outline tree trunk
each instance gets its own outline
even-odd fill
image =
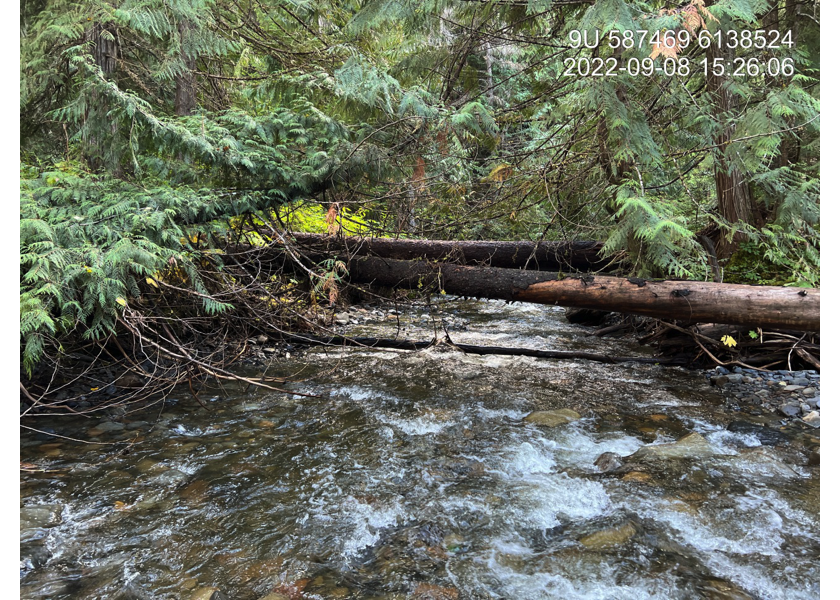
[[[635,278],[620,278],[589,275],[558,280],[555,274],[485,267],[470,267],[369,257],[351,259],[347,262],[352,282],[415,289],[438,289],[454,295],[597,309],[690,322],[703,322],[781,328],[803,331],[819,331],[820,291],[786,287],[754,286],[686,281],[651,281]]]
[[[759,215],[756,204],[750,192],[747,180],[737,168],[731,169],[724,158],[723,154],[732,137],[734,126],[725,123],[733,107],[733,96],[726,88],[727,77],[714,75],[711,68],[708,80],[708,89],[716,100],[715,113],[722,121],[720,133],[716,138],[718,156],[715,166],[715,179],[718,210],[723,219],[732,224],[741,222],[752,225],[759,225]],[[735,251],[739,243],[746,239],[746,235],[737,231],[730,241],[726,233],[722,231],[716,245],[716,254],[719,259],[728,259]],[[707,57],[712,65],[715,58],[725,58],[731,62],[734,55],[732,50],[726,50],[727,56],[712,43],[707,51]]]
[[[175,112],[177,116],[186,116],[192,114],[196,106],[196,78],[194,72],[196,68],[196,58],[194,54],[189,48],[189,36],[194,27],[192,23],[186,20],[182,20],[177,24],[181,43],[181,57],[187,70],[183,74],[176,76],[175,81],[176,86],[175,95]]]
[[[615,257],[602,258],[599,253],[603,243],[590,241],[574,242],[482,241],[454,241],[348,237],[340,239],[322,234],[294,233],[294,237],[302,253],[318,261],[334,256],[361,256],[368,255],[407,260],[415,259],[444,260],[460,264],[550,271],[571,270],[586,271],[607,269]]]
[[[93,55],[96,63],[102,71],[104,76],[107,78],[116,70],[116,65],[118,50],[116,29],[113,24],[104,25],[100,23],[96,23],[88,33],[89,39],[94,42]]]
[[[105,79],[110,79],[116,70],[119,48],[117,38],[117,30],[113,23],[105,24],[97,23],[85,33],[86,39],[93,42],[93,56],[95,64],[99,67]],[[122,177],[122,169],[118,158],[114,161],[109,161],[105,159],[110,154],[105,147],[105,141],[98,136],[91,135],[85,140],[86,146],[83,151],[85,159],[93,170],[99,170],[109,166],[116,177]],[[96,119],[101,119],[97,112],[102,111],[107,111],[107,107],[103,108],[98,92],[94,91],[91,101],[92,110],[89,108],[85,116],[85,120],[96,114]],[[112,142],[116,135],[118,127],[116,121],[110,124]]]

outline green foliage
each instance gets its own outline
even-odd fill
[[[367,210],[363,208],[354,211],[346,207],[341,207],[335,215],[330,215],[329,210],[318,204],[307,203],[300,201],[292,204],[282,212],[278,214],[280,221],[291,231],[310,233],[335,233],[340,230],[346,235],[363,236],[372,234],[377,227],[376,223],[368,218]]]
[[[694,236],[711,226],[746,243],[729,263],[721,257],[727,280],[819,286],[819,25],[790,1],[718,0],[704,19],[709,30],[795,29],[796,45],[772,50],[773,58],[794,60],[794,76],[726,77],[726,110],[712,80],[698,67],[703,51],[694,45],[679,53],[693,64],[689,75],[585,77],[575,67],[597,59],[645,59],[652,48],[572,48],[569,32],[653,31],[684,26],[695,2],[612,0],[587,3],[436,0],[321,0],[230,3],[207,0],[45,0],[21,4],[21,348],[29,370],[49,345],[70,334],[98,338],[112,331],[123,310],[139,310],[140,281],[153,274],[171,273],[186,290],[202,295],[205,311],[217,314],[227,306],[202,288],[196,249],[223,243],[230,229],[280,218],[291,230],[329,232],[337,222],[346,233],[464,238],[605,239],[605,253],[623,252],[635,274],[709,279],[707,258]],[[752,214],[727,222],[726,198],[714,175],[737,173],[753,204]],[[328,299],[343,274],[335,265],[325,266],[319,294]],[[767,61],[767,52],[739,46],[733,56]],[[191,96],[195,110],[176,110],[176,97]],[[265,244],[264,235],[251,232],[249,240]]]
[[[786,232],[784,228],[778,225],[769,225],[759,231],[753,232],[749,241],[743,244],[740,249],[732,258],[725,271],[725,282],[746,283],[764,285],[778,285],[802,287],[818,287],[820,278],[819,267],[819,245],[813,245],[814,237]]]
[[[679,278],[696,278],[704,276],[702,249],[695,240],[693,232],[687,227],[687,218],[665,212],[669,209],[668,203],[654,197],[637,196],[631,186],[622,186],[617,195],[616,202],[618,209],[616,215],[618,223],[606,241],[602,253],[607,256],[625,249],[630,250],[633,259],[638,260],[637,271],[644,276],[659,276],[666,275]]]

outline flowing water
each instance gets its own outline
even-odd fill
[[[819,467],[807,467],[807,452],[818,440],[803,432],[788,431],[775,446],[764,446],[755,435],[729,432],[722,398],[701,373],[652,365],[605,365],[591,362],[469,355],[440,346],[418,352],[311,348],[287,357],[284,350],[272,353],[260,373],[306,379],[295,388],[321,397],[303,398],[231,385],[202,397],[211,411],[203,409],[185,392],[144,413],[51,423],[60,434],[99,442],[128,441],[134,444],[89,445],[23,432],[20,458],[46,471],[21,475],[21,597],[50,599],[135,598],[188,599],[213,585],[233,599],[255,600],[275,589],[292,598],[383,598],[790,599],[819,598]],[[626,354],[643,352],[633,341],[587,337],[585,329],[567,324],[560,308],[487,302],[446,301],[433,308],[418,306],[391,320],[348,327],[356,335],[400,335],[426,340],[442,314],[456,342]],[[525,419],[533,410],[574,409],[582,418],[549,427]],[[621,457],[621,466],[605,473],[593,463],[606,451]]]

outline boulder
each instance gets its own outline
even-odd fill
[[[671,443],[650,445],[641,447],[630,457],[633,459],[656,458],[664,459],[681,458],[702,458],[714,456],[718,454],[717,452],[701,434],[695,432],[687,435],[675,442]]]

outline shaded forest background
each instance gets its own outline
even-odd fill
[[[814,287],[819,286],[819,1],[693,0],[682,2],[623,0],[124,0],[21,0],[21,167],[21,353],[26,377],[75,350],[103,356],[137,355],[118,343],[124,335],[170,363],[182,354],[204,363],[224,364],[229,359],[188,340],[317,325],[311,306],[334,302],[346,274],[339,259],[309,265],[296,251],[288,232],[301,231],[443,239],[595,240],[604,242],[603,255],[622,254],[625,273],[644,276]],[[649,58],[651,47],[609,48],[607,31],[789,31],[791,43],[772,50],[740,47],[719,53],[693,42],[679,53],[692,65],[687,76],[565,76],[569,58]],[[718,77],[704,73],[700,61],[715,58],[791,59],[793,74]],[[298,274],[258,268],[260,249],[281,244]],[[596,48],[575,48],[569,39],[572,30],[605,36]],[[246,244],[255,254],[229,252]]]

